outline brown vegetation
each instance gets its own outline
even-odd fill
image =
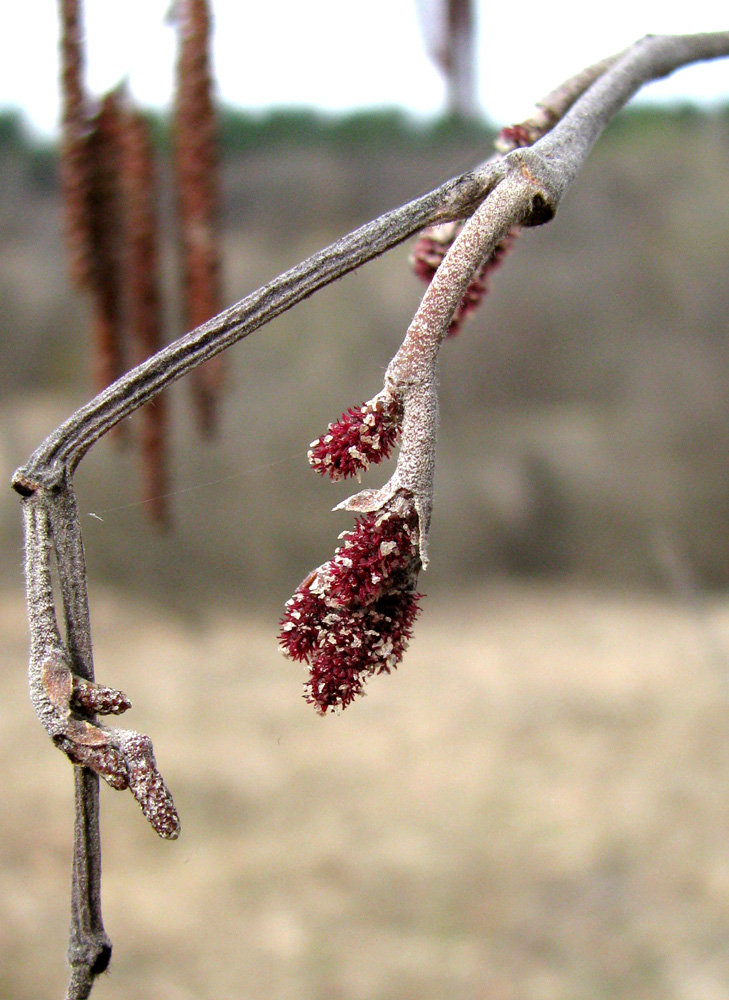
[[[181,841],[165,845],[145,826],[132,799],[102,789],[106,918],[116,946],[113,970],[94,987],[99,1000],[229,1000],[417,1000],[450,996],[459,1000],[663,1000],[723,996],[728,984],[729,889],[725,791],[729,778],[726,680],[729,610],[723,598],[694,612],[670,600],[553,588],[496,588],[464,594],[434,588],[406,661],[393,676],[371,683],[367,698],[338,717],[318,719],[299,697],[305,670],[282,659],[274,648],[275,613],[265,621],[209,609],[192,620],[158,613],[145,603],[96,587],[93,593],[97,667],[135,695],[129,724],[154,728],[156,750],[184,817]],[[0,641],[7,657],[0,687],[4,724],[0,765],[8,808],[0,812],[0,994],[7,1000],[63,995],[72,796],[66,760],[49,749],[27,703],[22,600],[17,588],[0,600]],[[23,746],[23,769],[14,749]]]
[[[184,329],[193,329],[214,316],[222,309],[220,249],[218,235],[218,159],[215,110],[209,50],[210,44],[211,16],[207,0],[180,0],[175,7],[179,44],[174,123],[176,184],[178,196]],[[212,435],[217,423],[217,405],[223,381],[224,357],[219,355],[193,372],[192,380],[196,410],[201,431],[207,436]]]
[[[127,218],[127,249],[126,274],[129,309],[130,333],[135,342],[135,364],[152,355],[164,345],[164,336],[160,281],[159,238],[157,230],[156,175],[153,147],[148,124],[141,113],[132,108],[127,108],[123,140],[123,173]],[[144,474],[144,499],[153,519],[159,523],[166,523],[168,506],[164,498],[169,489],[166,447],[167,404],[162,395],[143,408],[140,448]]]

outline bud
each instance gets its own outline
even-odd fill
[[[382,393],[358,408],[349,408],[336,422],[329,424],[327,432],[311,444],[308,454],[309,464],[322,476],[327,475],[334,481],[358,475],[372,465],[389,458],[400,432],[402,417],[402,408],[398,401]]]

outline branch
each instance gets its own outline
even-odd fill
[[[663,37],[647,36],[624,54],[597,64],[553,92],[541,105],[546,117],[529,119],[530,132],[548,127],[554,113],[571,105],[564,118],[530,148],[514,148],[499,165],[503,170],[492,190],[461,231],[435,273],[400,348],[387,369],[384,390],[376,399],[398,414],[402,438],[396,470],[390,480],[379,490],[365,490],[342,502],[337,507],[369,515],[389,510],[389,505],[405,496],[416,514],[419,527],[419,555],[422,568],[427,567],[427,535],[431,517],[437,417],[436,362],[442,341],[447,335],[454,315],[476,273],[516,227],[540,225],[550,220],[604,127],[646,80],[658,77],[695,58],[729,54],[729,32],[718,35]],[[575,102],[575,92],[587,87]]]
[[[35,711],[54,743],[77,765],[75,772],[75,822],[72,883],[72,917],[68,958],[72,973],[67,1000],[80,1000],[89,995],[95,977],[107,968],[111,955],[111,943],[104,929],[101,905],[101,850],[99,828],[99,775],[115,789],[130,789],[159,835],[172,840],[179,834],[179,823],[172,800],[157,770],[149,739],[132,731],[106,728],[99,723],[95,715],[121,714],[132,705],[122,692],[95,684],[83,545],[74,493],[70,485],[52,492],[40,491],[23,501],[26,547],[26,589],[31,638],[29,677],[31,698]],[[61,637],[56,615],[51,574],[51,557],[55,553],[65,622],[65,642]]]
[[[137,733],[103,727],[95,716],[126,710],[130,703],[121,692],[95,684],[81,531],[71,481],[76,466],[96,440],[174,381],[326,285],[434,223],[468,219],[439,266],[400,348],[387,370],[384,388],[343,431],[323,437],[312,454],[323,469],[336,468],[331,451],[354,427],[362,448],[384,458],[399,431],[403,439],[394,475],[381,491],[363,491],[342,505],[366,515],[329,562],[309,575],[290,602],[281,632],[287,654],[313,663],[308,695],[321,711],[346,703],[361,690],[363,675],[390,670],[400,659],[417,613],[416,575],[427,562],[426,544],[431,512],[437,412],[435,369],[440,346],[471,280],[513,228],[549,222],[603,128],[643,84],[692,61],[729,55],[729,32],[707,35],[645,38],[623,54],[590,67],[548,97],[507,152],[343,237],[164,349],[115,382],[56,429],[13,476],[12,486],[24,499],[28,613],[31,631],[30,682],[33,706],[52,739],[78,765],[69,1000],[88,996],[95,976],[107,966],[112,949],[101,920],[98,820],[98,775],[116,789],[129,787],[160,836],[176,838],[180,826],[172,801],[157,769],[150,741]],[[66,628],[64,642],[57,625],[50,573],[51,554],[56,556]],[[347,444],[351,469],[366,455],[353,444]],[[330,638],[322,652],[322,628]]]
[[[245,337],[315,292],[395,246],[433,222],[465,217],[482,201],[495,182],[496,164],[488,164],[449,182],[434,191],[367,224],[322,250],[167,347],[117,381],[74,414],[46,439],[14,477],[13,486],[22,495],[28,495],[40,487],[49,488],[61,479],[65,470],[72,471],[94,442],[116,424],[198,365]]]

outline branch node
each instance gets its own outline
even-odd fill
[[[12,488],[22,497],[26,498],[32,496],[37,490],[41,488],[41,484],[37,481],[25,475],[22,469],[17,469],[13,475],[11,482]]]
[[[556,207],[543,191],[538,191],[533,195],[529,212],[522,222],[525,227],[535,227],[548,223],[556,215]]]

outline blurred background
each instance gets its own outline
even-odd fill
[[[307,468],[306,448],[340,413],[374,395],[422,294],[403,246],[323,291],[229,351],[220,429],[212,443],[199,440],[185,383],[172,388],[171,526],[163,532],[146,521],[134,448],[103,439],[82,462],[76,480],[88,561],[98,678],[127,690],[135,704],[127,725],[150,733],[183,816],[183,838],[175,845],[157,843],[129,797],[103,792],[107,926],[116,948],[112,969],[93,994],[104,997],[408,1000],[412,998],[729,998],[728,725],[729,585],[729,284],[729,90],[726,61],[722,89],[679,92],[629,107],[610,126],[552,224],[521,235],[480,310],[443,349],[436,500],[423,610],[412,647],[395,676],[374,681],[368,698],[339,717],[319,719],[299,696],[302,670],[278,656],[275,637],[282,605],[307,571],[329,557],[350,517],[330,510],[353,489],[323,482]],[[487,107],[476,42],[457,86],[449,76],[429,5],[422,4],[419,45],[425,106],[220,107],[221,231],[225,303],[232,303],[337,237],[488,157],[501,119]],[[69,286],[64,258],[56,133],[36,112],[0,95],[0,465],[7,479],[51,429],[91,396],[87,306]],[[0,819],[0,994],[9,999],[62,994],[72,802],[69,766],[49,749],[26,698],[21,526],[17,498],[8,491],[0,503],[0,621],[7,668],[2,674],[0,755],[5,806]],[[168,120],[152,106],[160,184],[167,339],[181,334]],[[582,65],[612,50],[608,47],[561,69],[531,95],[536,99]],[[387,466],[367,474],[367,485],[380,485],[390,474]],[[474,5],[473,37],[481,38],[485,12]]]
[[[729,474],[724,459],[729,431],[729,346],[725,335],[729,293],[725,279],[729,202],[725,195],[729,113],[688,108],[627,110],[603,139],[552,225],[522,235],[479,312],[442,351],[440,432],[429,588],[442,580],[464,584],[506,576],[586,579],[605,585],[674,589],[679,576],[702,588],[723,588],[729,580]],[[134,449],[102,441],[79,468],[78,487],[91,569],[101,580],[186,605],[209,593],[223,599],[279,603],[310,564],[317,565],[348,519],[329,510],[351,491],[351,484],[328,485],[310,472],[305,457],[308,443],[344,410],[375,395],[423,291],[410,270],[406,245],[325,290],[229,352],[220,435],[208,446],[195,431],[187,386],[172,389],[172,531],[161,533],[146,523]],[[350,229],[474,164],[488,151],[493,134],[484,126],[443,121],[421,126],[396,113],[362,113],[334,121],[303,112],[273,113],[263,122],[230,112],[223,115],[222,204],[225,301],[232,302]],[[50,430],[91,394],[87,308],[66,281],[53,147],[29,145],[14,118],[5,115],[2,160],[3,267],[0,273],[4,465],[12,471]],[[3,556],[17,569],[18,517],[10,496],[3,504]],[[163,249],[170,290],[176,273],[174,232]],[[169,330],[182,330],[171,295]],[[390,473],[375,467],[367,481],[380,484]],[[171,184],[162,184],[165,201],[172,202]]]

